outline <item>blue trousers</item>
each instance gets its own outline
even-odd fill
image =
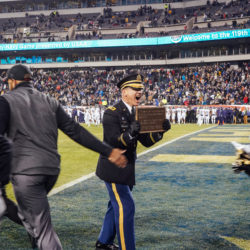
[[[110,199],[108,203],[108,208],[106,213],[101,231],[98,239],[101,243],[106,244],[113,244],[116,234],[118,239],[119,247],[120,250],[134,250],[135,248],[134,222],[135,206],[134,201],[132,195],[132,188],[126,185],[105,182],[109,195]]]

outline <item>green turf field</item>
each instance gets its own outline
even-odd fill
[[[91,172],[95,171],[97,161],[98,157],[98,154],[82,147],[78,145],[67,137],[64,134],[60,133],[59,140],[59,151],[62,157],[62,161],[61,168],[62,170],[56,186],[59,186],[63,184],[79,177],[80,176],[85,175]],[[172,125],[172,129],[165,135],[163,140],[155,145],[156,146],[162,143],[192,132],[212,126],[210,125],[203,125],[202,127],[192,124],[188,124],[184,126],[180,125]],[[94,127],[96,126],[87,127],[88,130],[101,140],[103,136],[102,126]],[[139,144],[137,152],[138,153],[142,152],[147,149],[140,144]]]
[[[73,141],[59,130],[59,137],[58,144],[59,152],[61,156],[61,173],[55,186],[58,187],[64,184],[95,171],[97,161],[98,157],[98,154],[92,151],[81,146]],[[213,125],[204,125],[200,127],[195,124],[186,124],[185,126],[181,125],[172,125],[172,129],[166,134],[164,136],[163,140],[155,145],[156,146],[160,144],[173,139],[192,132],[212,126]],[[91,126],[89,127],[82,125],[102,141],[103,133],[102,126]],[[14,196],[12,191],[12,187],[9,185],[7,189],[8,196],[14,199]],[[144,151],[147,149],[140,144],[139,143],[137,152],[139,153]]]
[[[242,136],[246,131],[247,137],[250,133],[250,125],[199,126],[195,125],[174,125],[171,131],[165,135],[162,148],[157,144],[155,150],[148,151],[141,147],[138,147],[139,155],[136,166],[136,174],[137,184],[133,191],[136,207],[135,223],[136,245],[138,250],[187,249],[214,249],[219,250],[250,249],[250,178],[244,173],[234,174],[232,170],[231,161],[235,151],[228,138],[238,141],[242,140]],[[51,211],[54,225],[65,250],[94,249],[94,245],[99,233],[106,208],[108,196],[104,183],[94,176],[88,180],[68,188],[50,197]],[[62,155],[62,173],[56,186],[60,186],[83,175],[94,171],[97,158],[95,153],[91,157],[89,150],[85,151],[60,134],[60,151]],[[1,223],[0,234],[0,249],[29,249],[29,244],[25,230],[6,219]],[[101,137],[101,128],[91,127],[91,131]],[[183,135],[188,135],[175,141],[174,139]],[[82,156],[83,160],[74,161]],[[166,142],[172,140],[171,144]]]

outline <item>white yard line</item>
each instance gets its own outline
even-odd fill
[[[201,132],[215,127],[218,125],[207,128],[197,131],[193,132],[189,134],[187,134],[172,140],[164,143],[158,146],[151,149],[145,151],[137,155],[137,157],[139,157],[143,155],[156,150],[164,146],[172,143],[184,138],[196,133]]]
[[[56,194],[64,190],[77,184],[87,180],[95,176],[95,172],[93,172],[91,173],[83,176],[77,179],[63,185],[59,187],[55,188],[50,192],[48,196],[51,196]],[[218,125],[214,126],[197,131],[182,136],[172,140],[164,143],[158,146],[151,149],[145,151],[137,155],[137,157],[140,157],[146,154],[156,150],[160,148],[184,138],[197,133],[200,132],[216,127]]]
[[[95,172],[91,173],[87,175],[85,175],[73,181],[67,183],[59,187],[55,188],[50,192],[48,196],[51,196],[60,192],[81,182],[85,181],[89,179],[94,176],[95,176]]]

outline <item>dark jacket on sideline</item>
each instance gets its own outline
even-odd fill
[[[57,150],[58,128],[60,129],[72,139],[82,145],[108,157],[111,152],[111,147],[102,143],[85,129],[69,117],[57,100],[36,90],[30,82],[22,82],[16,86],[16,88],[2,96],[8,103],[9,107],[9,121],[0,121],[0,123],[8,123],[8,131],[1,131],[8,133],[8,137],[13,140],[13,158],[11,170],[11,174],[19,174],[34,175],[38,174],[47,175],[58,175],[60,167],[60,157]],[[0,108],[0,114],[3,112]],[[3,116],[8,118],[8,115]]]
[[[0,136],[0,188],[7,184],[9,181],[10,164],[11,160],[11,145],[7,139],[1,135]]]

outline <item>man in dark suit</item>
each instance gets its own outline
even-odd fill
[[[128,160],[126,168],[120,169],[116,168],[112,163],[108,162],[106,157],[100,155],[96,172],[97,176],[105,182],[109,195],[110,199],[108,203],[108,207],[100,234],[96,243],[96,249],[110,249],[131,250],[135,249],[134,224],[134,219],[135,207],[132,195],[132,189],[135,184],[135,166],[137,141],[141,142],[144,146],[149,147],[163,138],[163,132],[159,132],[140,134],[140,126],[139,122],[135,120],[134,107],[139,105],[142,96],[143,82],[143,76],[136,74],[127,77],[120,81],[117,85],[121,91],[122,95],[122,100],[112,107],[110,107],[105,111],[103,119],[104,138],[104,142],[116,147],[126,150],[125,154]],[[163,123],[164,133],[171,128],[170,123],[166,118]],[[119,247],[113,243],[116,235],[118,236]]]
[[[54,185],[58,177],[60,170],[60,157],[57,150],[58,128],[76,142],[85,147],[106,156],[111,162],[120,167],[126,167],[126,159],[122,150],[113,148],[108,145],[103,143],[81,126],[74,120],[70,118],[58,101],[36,90],[31,82],[32,78],[32,73],[28,67],[22,64],[18,64],[10,68],[7,73],[7,79],[10,91],[2,96],[0,96],[0,134],[7,134],[9,138],[13,141],[13,153],[10,171],[10,177],[18,204],[18,212],[23,224],[30,235],[35,238],[39,249],[58,250],[62,249],[61,243],[53,227],[50,212],[50,208],[47,195]]]
[[[0,135],[0,222],[3,216],[5,216],[9,218],[9,219],[18,224],[23,226],[23,224],[21,220],[18,215],[18,209],[15,203],[7,197],[5,189],[5,185],[7,185],[9,181],[10,168],[11,162],[11,144],[4,136]],[[36,240],[29,234],[28,234],[31,244],[31,246],[33,249],[37,247],[36,244]]]
[[[6,213],[7,209],[7,205],[4,198],[5,194],[4,186],[9,182],[10,161],[11,157],[11,148],[9,143],[6,138],[0,135],[0,220]]]
[[[20,225],[23,225],[21,220],[18,216],[18,210],[16,205],[14,202],[7,198],[5,189],[5,185],[8,184],[9,180],[10,169],[11,157],[11,145],[9,141],[2,135],[0,133],[0,221],[3,216],[7,217],[11,220],[16,223]]]

